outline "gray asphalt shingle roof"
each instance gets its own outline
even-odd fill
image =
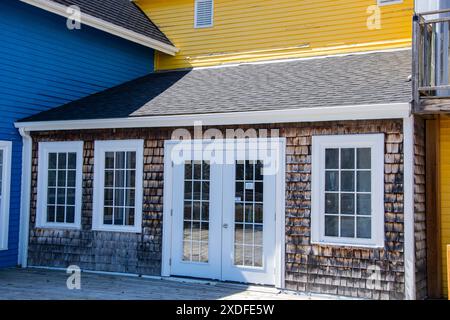
[[[81,12],[92,16],[140,34],[162,42],[169,45],[173,45],[170,41],[146,15],[136,4],[129,0],[50,0],[56,3],[66,6],[77,5],[81,10]]]
[[[30,117],[21,121],[44,121],[96,119],[189,114],[273,110],[372,104],[407,103],[411,101],[411,82],[407,80],[411,72],[411,50],[372,53],[261,64],[246,64],[238,66],[155,73],[146,76],[62,106]]]

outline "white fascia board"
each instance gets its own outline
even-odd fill
[[[234,125],[278,123],[312,122],[325,121],[356,120],[383,119],[397,119],[409,117],[411,113],[411,107],[410,103],[394,103],[390,104],[380,104],[326,107],[262,111],[222,113],[195,114],[163,116],[152,116],[83,120],[47,121],[39,122],[16,122],[15,127],[30,131],[70,130],[89,129],[132,128],[159,127],[189,127],[200,123],[207,126]]]
[[[100,30],[114,35],[139,44],[165,53],[173,56],[180,50],[175,47],[130,30],[81,12],[80,23],[87,25]],[[19,0],[25,3],[29,4],[55,14],[68,18],[71,14],[67,12],[68,7],[49,0]]]

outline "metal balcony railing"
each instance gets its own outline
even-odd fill
[[[414,100],[418,102],[423,99],[443,99],[450,98],[450,48],[450,9],[445,10],[431,11],[415,15],[413,22],[413,76]]]

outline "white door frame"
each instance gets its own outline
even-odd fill
[[[276,176],[276,224],[275,229],[276,233],[275,260],[275,287],[280,288],[285,288],[285,207],[285,169],[286,163],[285,158],[286,142],[286,138],[264,138],[270,143],[277,143],[279,146],[279,162],[281,170]],[[178,140],[166,140],[164,146],[164,180],[163,203],[163,225],[162,248],[162,254],[161,275],[164,277],[171,277],[171,259],[172,237],[172,231],[173,223],[172,219],[173,189],[173,174],[171,156],[172,151],[175,146],[181,142]],[[191,140],[195,143],[207,143],[211,140]],[[223,139],[224,145],[234,140],[227,139]],[[235,141],[242,142],[247,140],[235,139]],[[249,139],[257,142],[259,139]]]

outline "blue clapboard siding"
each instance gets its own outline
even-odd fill
[[[21,168],[21,138],[14,126],[14,121],[39,112],[55,107],[152,72],[153,68],[153,50],[83,25],[81,30],[70,31],[66,27],[66,22],[64,18],[15,0],[0,0],[0,140],[13,141],[9,237],[8,251],[0,251],[0,267],[17,265],[19,227]]]

